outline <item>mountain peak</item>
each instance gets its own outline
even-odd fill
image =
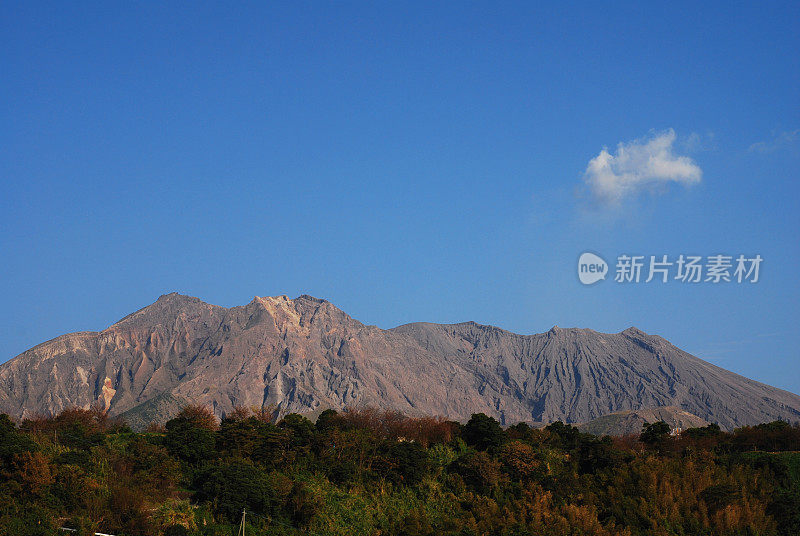
[[[632,326],[628,328],[621,332],[621,334],[636,337],[647,336],[648,334],[634,326]]]
[[[199,307],[208,307],[212,308],[219,307],[208,304],[198,298],[181,294],[173,291],[172,293],[160,295],[156,301],[124,317],[112,325],[113,326],[133,321],[139,321],[147,318],[151,318],[155,321],[160,321],[170,317],[175,316],[184,310]]]
[[[329,303],[327,300],[314,297],[306,294],[303,294],[293,299],[289,298],[287,295],[265,296],[254,296],[251,302],[288,303],[292,303],[300,301],[303,302],[309,302],[318,304]]]
[[[251,303],[263,309],[276,319],[288,321],[292,324],[300,324],[322,313],[340,318],[349,317],[342,311],[328,301],[307,295],[302,295],[292,300],[285,295],[261,297],[256,296]]]
[[[177,302],[200,301],[199,298],[193,297],[186,295],[181,294],[177,292],[172,292],[167,294],[163,294],[159,296],[155,303]]]
[[[301,295],[294,299],[297,300],[301,300],[308,301],[320,304],[325,302],[326,304],[327,300],[319,298],[314,297],[306,294]]]

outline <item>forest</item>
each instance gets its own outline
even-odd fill
[[[539,430],[523,423],[504,428],[493,418],[477,413],[465,424],[432,417],[419,418],[370,408],[340,412],[325,410],[314,422],[296,413],[277,418],[268,410],[238,408],[219,422],[208,408],[188,405],[168,423],[139,432],[95,409],[69,409],[56,416],[15,421],[0,414],[0,535],[89,535],[97,532],[119,536],[231,536],[238,533],[244,511],[246,535],[450,535],[454,536],[579,535],[615,536],[658,535],[800,535],[800,425],[778,421],[725,432],[715,425],[689,429],[674,437],[664,422],[645,424],[640,435],[623,437],[595,437],[559,421]]]

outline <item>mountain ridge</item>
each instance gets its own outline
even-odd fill
[[[89,331],[66,334],[41,343],[0,366],[0,410],[18,418],[58,411],[66,407],[99,404],[111,414],[127,413],[150,400],[186,400],[207,404],[221,417],[237,405],[256,406],[276,405],[281,412],[313,412],[325,407],[340,408],[367,405],[464,420],[477,411],[493,415],[502,422],[587,422],[609,413],[672,405],[727,428],[777,419],[800,420],[800,396],[746,378],[681,351],[665,339],[630,327],[618,333],[602,333],[586,328],[553,328],[542,334],[523,335],[473,321],[450,324],[412,322],[386,330],[359,322],[327,300],[302,295],[290,300],[287,296],[255,297],[247,304],[227,308],[171,292],[98,332]]]

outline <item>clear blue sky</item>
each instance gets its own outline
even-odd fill
[[[307,294],[327,298],[361,321],[387,328],[410,321],[479,321],[527,334],[567,325],[614,332],[636,325],[722,367],[800,393],[800,240],[800,3],[769,3],[733,8],[728,3],[608,4],[533,7],[528,3],[314,3],[75,3],[3,2],[0,6],[0,362],[65,331],[99,330],[172,290],[226,306],[248,303],[254,295]],[[617,254],[760,254],[764,259],[758,284],[617,284],[609,280],[585,288],[577,279],[576,260],[585,249],[597,252],[613,263]],[[615,159],[611,179],[632,180],[627,190],[612,180],[611,195],[586,168],[605,149]],[[649,143],[666,138],[665,169],[649,178],[642,168],[650,160]],[[623,153],[646,157],[626,164],[617,150],[623,142]]]

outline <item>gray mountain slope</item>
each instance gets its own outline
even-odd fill
[[[582,432],[589,433],[599,436],[606,435],[614,435],[619,436],[631,434],[636,435],[640,434],[645,423],[654,423],[660,421],[667,423],[672,430],[680,431],[692,428],[707,426],[708,422],[680,408],[666,406],[639,410],[628,410],[611,413],[588,422],[576,425]]]
[[[210,405],[220,417],[236,406],[277,406],[281,412],[314,412],[326,407],[341,408],[367,405],[464,420],[477,411],[487,413],[504,422],[586,422],[611,412],[673,405],[726,428],[778,419],[800,421],[800,396],[731,373],[679,350],[662,338],[631,328],[614,335],[584,329],[553,329],[540,335],[521,335],[472,322],[448,325],[417,323],[386,330],[360,323],[326,301],[307,296],[254,298],[249,304],[227,309],[186,296],[171,293],[100,332],[73,333],[42,343],[0,366],[0,410],[17,418],[57,412],[66,407],[99,404],[113,414],[151,415],[174,405],[157,401],[189,401]]]

